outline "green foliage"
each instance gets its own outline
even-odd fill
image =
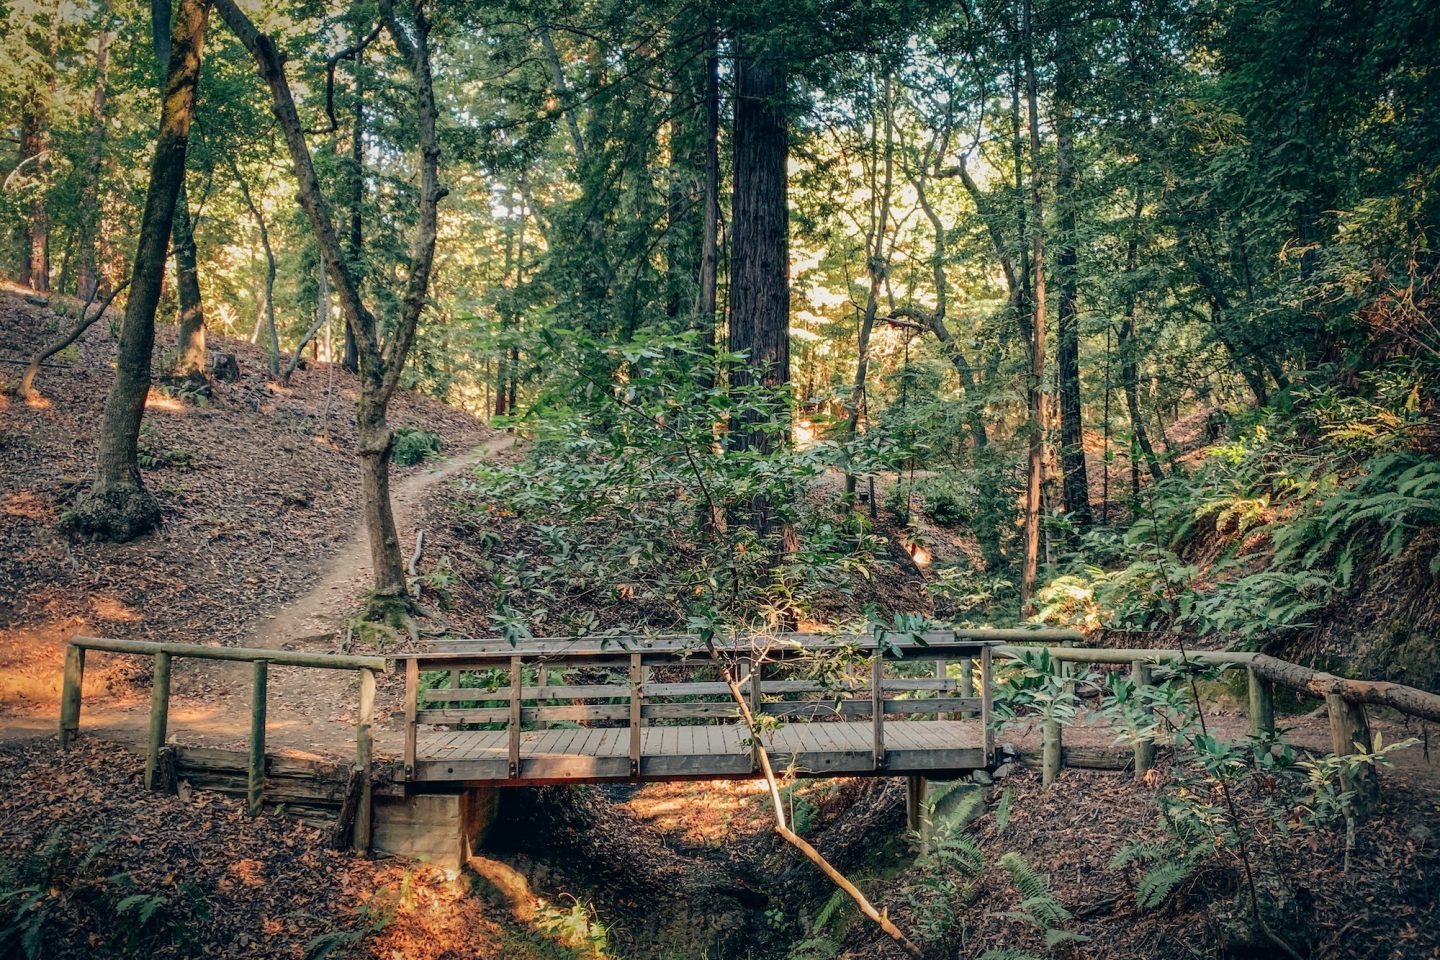
[[[1001,916],[1027,924],[1041,932],[1048,950],[1065,943],[1082,943],[1088,940],[1086,936],[1064,929],[1064,925],[1073,920],[1073,916],[1055,896],[1046,878],[1039,873],[1017,852],[1011,851],[1002,855],[998,862],[1000,867],[1004,869],[1020,892],[1021,901],[1015,909],[1003,912]]]
[[[769,390],[740,393],[706,385],[697,368],[713,359],[684,336],[655,338],[620,347],[590,346],[626,370],[625,393],[584,408],[559,407],[559,398],[526,421],[537,437],[524,464],[477,469],[474,522],[478,528],[500,522],[513,534],[485,550],[484,566],[497,594],[495,625],[518,637],[558,617],[584,618],[584,607],[612,606],[634,624],[717,626],[738,621],[778,624],[795,620],[816,597],[849,593],[867,581],[882,546],[863,518],[847,510],[801,509],[800,490],[826,468],[834,449],[822,443],[803,451],[777,444],[773,450],[719,451],[714,444],[713,423],[772,413],[776,400]],[[575,337],[551,343],[556,363],[574,363]],[[569,618],[565,629],[593,629],[593,625]],[[594,388],[582,377],[571,396]]]
[[[392,463],[398,466],[413,466],[440,455],[442,443],[438,434],[407,425],[395,430],[391,456]]]

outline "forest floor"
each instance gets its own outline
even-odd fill
[[[74,544],[56,529],[68,501],[88,477],[98,415],[110,377],[110,341],[100,324],[40,377],[41,402],[0,398],[0,448],[9,469],[0,485],[0,742],[0,858],[33,879],[41,898],[23,912],[0,908],[0,941],[21,922],[41,922],[49,956],[307,956],[331,946],[336,956],[451,958],[862,958],[898,956],[807,862],[772,834],[766,795],[752,781],[510,791],[488,853],[524,892],[499,899],[483,879],[330,851],[321,833],[280,817],[245,818],[237,802],[193,791],[166,798],[141,789],[141,759],[107,744],[140,739],[148,696],[148,663],[101,656],[88,663],[82,746],[57,757],[52,734],[64,642],[73,633],[326,651],[340,648],[366,588],[369,548],[355,525],[354,378],[326,365],[310,365],[285,389],[269,381],[263,351],[243,341],[211,344],[238,355],[243,376],[201,404],[154,391],[146,415],[147,479],[166,509],[165,529],[125,546]],[[1069,770],[1050,792],[1023,768],[994,789],[975,829],[988,866],[974,884],[940,904],[904,834],[904,793],[896,779],[812,780],[794,789],[809,839],[939,957],[974,957],[990,946],[1026,947],[1044,956],[1037,932],[1009,915],[1021,897],[995,861],[1012,850],[1041,866],[1090,943],[1069,948],[1072,958],[1203,956],[1226,932],[1234,877],[1205,874],[1163,911],[1137,912],[1133,869],[1108,867],[1110,853],[1127,840],[1157,836],[1155,793],[1166,772],[1153,779]],[[1440,957],[1440,915],[1432,893],[1440,877],[1440,768],[1419,748],[1399,754],[1377,814],[1357,832],[1353,851],[1309,837],[1279,857],[1315,918],[1307,956]],[[427,558],[453,557],[466,596],[445,616],[455,630],[483,632],[487,607],[482,585],[463,582],[473,489],[459,481],[476,461],[512,457],[510,439],[435,401],[399,395],[391,422],[439,432],[446,459],[396,471],[394,498],[403,542],[427,530]],[[270,745],[305,755],[341,756],[353,748],[353,677],[277,668],[270,677]],[[244,741],[249,691],[242,672],[221,664],[178,661],[170,731],[181,743],[237,747]],[[0,357],[23,360],[68,320],[0,291]],[[917,610],[926,600],[892,525],[881,527],[894,538],[893,568],[873,588],[882,600]],[[398,678],[383,678],[376,740],[382,754],[398,750],[398,730],[388,718],[398,699]],[[1219,697],[1207,718],[1218,736],[1241,736],[1248,725],[1234,698]],[[1294,742],[1323,749],[1330,735],[1323,716],[1288,716]],[[1084,724],[1065,730],[1070,746],[1111,746],[1108,731]],[[1025,749],[1039,745],[1034,724],[1016,724],[999,738]],[[1013,794],[1008,827],[999,831],[994,806],[1005,789]],[[941,551],[966,551],[965,539],[927,530]],[[1424,731],[1379,718],[1386,741]],[[1202,429],[1200,420],[1171,430],[1177,446]]]

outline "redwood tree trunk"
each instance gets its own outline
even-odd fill
[[[96,537],[126,541],[154,529],[160,521],[159,503],[144,487],[138,464],[138,437],[151,377],[155,314],[162,289],[166,256],[176,201],[183,178],[189,130],[193,115],[208,8],[206,0],[180,0],[173,28],[170,57],[155,150],[135,260],[131,293],[127,300],[117,351],[116,375],[105,406],[100,435],[95,483],[76,502],[74,513],[75,528]]]
[[[737,54],[735,66],[734,174],[729,347],[732,352],[746,352],[749,360],[731,371],[731,387],[744,391],[752,387],[781,388],[789,384],[789,303],[787,169],[788,141],[784,104],[786,83],[776,64]],[[743,413],[731,424],[730,445],[735,451],[770,451],[786,417],[784,410],[759,409],[769,404],[743,403]]]
[[[1060,429],[1060,457],[1066,515],[1080,528],[1092,522],[1087,464],[1084,451],[1079,352],[1078,282],[1076,239],[1077,219],[1075,208],[1077,189],[1073,149],[1073,121],[1067,104],[1063,103],[1061,79],[1057,76],[1057,99],[1062,99],[1057,122],[1057,204],[1061,245],[1056,259],[1059,287],[1057,333],[1057,369]]]

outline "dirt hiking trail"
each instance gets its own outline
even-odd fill
[[[268,677],[267,748],[309,757],[344,757],[353,752],[358,679],[355,672],[272,666]],[[310,590],[257,623],[239,645],[264,649],[336,652],[346,633],[347,624],[370,584],[371,568],[368,534],[359,524],[329,561]],[[171,739],[196,746],[242,749],[247,742],[250,711],[250,676],[249,663],[175,659],[168,731]],[[402,479],[392,487],[391,496],[398,532],[408,555],[424,501],[440,485],[514,445],[513,437],[501,437],[484,443],[461,455],[437,461],[428,469]],[[146,741],[148,718],[148,690],[143,682],[133,696],[87,695],[82,708],[81,733],[141,746]],[[401,747],[401,730],[390,714],[399,693],[396,677],[380,676],[374,730],[377,753],[394,755]],[[53,734],[54,716],[7,717],[6,739]]]

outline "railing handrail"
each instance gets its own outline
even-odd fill
[[[425,652],[398,654],[396,659],[415,659],[429,663],[465,658],[507,660],[512,656],[558,658],[622,659],[633,653],[709,657],[712,646],[716,653],[748,655],[758,651],[777,655],[849,647],[873,651],[881,642],[871,633],[790,633],[773,635],[727,636],[707,643],[696,634],[527,638],[513,643],[503,638],[467,638],[431,643]],[[1034,639],[1077,642],[1083,640],[1081,632],[1068,630],[970,629],[923,631],[919,643],[905,639],[914,635],[900,631],[887,634],[891,645],[922,654],[928,647],[940,648],[951,654],[967,648],[977,653],[982,646],[994,646],[1009,640]]]
[[[325,669],[367,669],[383,673],[389,671],[386,657],[314,653],[263,648],[221,647],[182,643],[105,638],[77,635],[70,638],[69,644],[83,649],[123,654],[150,655],[165,653],[172,657],[185,657],[199,659],[252,662],[262,660],[278,666],[295,666]]]
[[[264,781],[268,678],[269,665],[330,669],[353,669],[359,672],[359,692],[356,716],[356,760],[346,792],[346,805],[341,814],[342,828],[353,817],[353,843],[361,851],[369,848],[372,793],[373,714],[376,684],[374,674],[388,672],[389,664],[385,657],[324,654],[259,648],[215,647],[181,643],[103,638],[75,635],[67,643],[60,709],[59,742],[63,750],[79,730],[86,650],[154,658],[145,773],[146,788],[158,788],[166,778],[161,771],[162,759],[167,753],[166,740],[170,694],[171,660],[177,657],[252,663],[251,715],[247,772],[247,801],[251,815],[260,811]]]
[[[1224,667],[1248,665],[1257,657],[1258,653],[1238,651],[1201,651],[1154,648],[1107,648],[1028,646],[1008,644],[994,648],[994,655],[1016,659],[1046,651],[1052,661],[1120,665],[1137,663],[1163,664],[1186,661]]]

